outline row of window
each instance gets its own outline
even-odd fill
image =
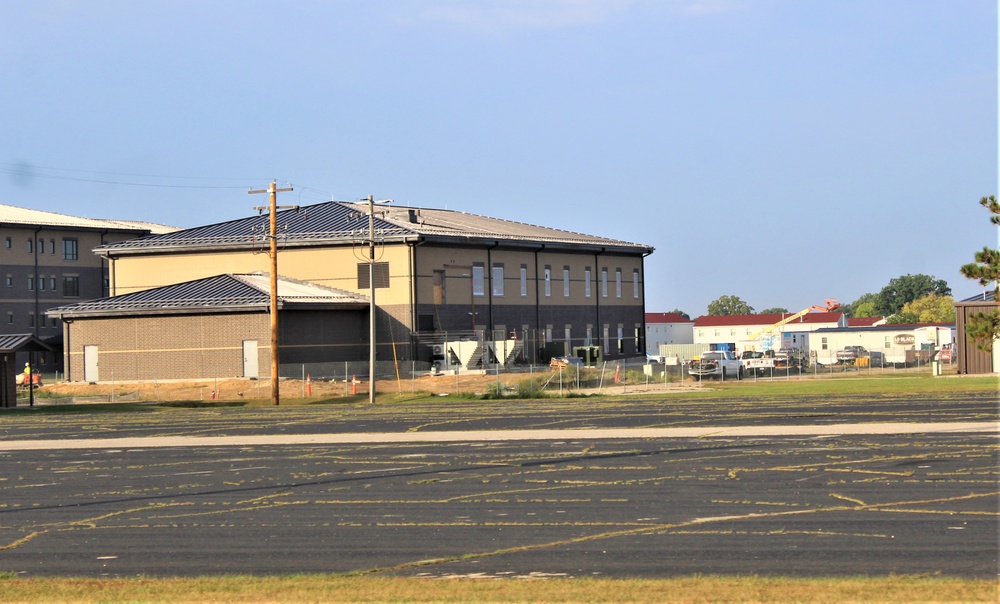
[[[52,328],[59,328],[59,322],[57,318],[53,317],[49,317],[47,322],[45,317],[41,317],[38,321],[38,327],[43,328],[49,327]],[[36,325],[36,316],[33,312],[27,314],[27,323],[29,328],[34,328]],[[15,322],[15,314],[11,311],[6,311],[6,323],[12,326]]]
[[[493,264],[492,269],[492,296],[500,297],[505,296],[504,264]],[[472,265],[473,296],[485,296],[485,266],[481,264]],[[551,266],[546,265],[543,270],[544,297],[552,297],[553,270]],[[528,294],[528,269],[527,265],[522,264],[519,272],[520,296],[525,298]],[[562,283],[563,297],[570,298],[570,266],[564,266],[562,270]],[[591,270],[588,266],[584,271],[584,296],[589,299],[592,295],[592,277]],[[607,268],[601,268],[601,296],[606,299],[609,295],[609,277]],[[615,271],[615,294],[618,299],[622,299],[623,285],[622,269],[618,267]],[[639,280],[639,269],[633,269],[632,291],[634,299],[639,299],[640,295]]]
[[[33,292],[36,288],[40,291],[56,291],[59,284],[58,278],[54,276],[47,278],[43,276],[36,277],[30,274],[27,278],[27,289]],[[80,295],[79,276],[63,276],[61,280],[62,297],[74,298]],[[12,275],[8,274],[5,278],[5,283],[6,287],[14,287],[14,280]]]
[[[610,354],[611,350],[611,334],[609,325],[604,325],[602,330],[601,345],[603,354]],[[624,326],[620,325],[617,328],[617,334],[616,345],[618,354],[625,354],[625,337]],[[639,326],[635,326],[633,334],[636,350],[641,350],[643,345],[641,337],[641,330]],[[586,335],[582,346],[593,346],[593,327],[589,325],[586,328]],[[573,341],[571,333],[571,326],[567,324],[564,328],[564,341],[567,346],[572,345]],[[550,343],[554,341],[553,334],[553,326],[548,324],[545,328],[545,342]]]
[[[891,336],[884,336],[884,348],[888,350],[889,349],[893,348],[893,344],[891,340]],[[821,350],[828,350],[828,341],[826,336],[821,337]]]
[[[43,255],[47,253],[50,255],[56,255],[56,239],[48,239],[48,252],[46,252],[46,240],[42,238],[27,238],[27,253],[32,254]],[[62,259],[66,261],[75,261],[79,259],[79,244],[77,238],[62,238]],[[7,236],[4,243],[5,248],[9,250],[13,248],[13,242],[12,237]]]

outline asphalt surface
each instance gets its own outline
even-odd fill
[[[0,570],[27,576],[157,576],[235,573],[272,574],[323,572],[413,576],[635,576],[658,577],[699,573],[810,576],[914,574],[994,578],[998,573],[1000,488],[998,484],[998,409],[996,397],[956,394],[930,400],[908,397],[706,402],[693,397],[666,402],[637,399],[428,403],[400,409],[356,407],[151,410],[147,413],[48,414],[31,411],[0,414]],[[253,437],[351,436],[352,442],[265,444]],[[902,433],[851,429],[850,425],[909,424]],[[511,429],[518,439],[487,440],[475,434]],[[639,436],[682,428],[699,430],[696,436]],[[30,441],[49,441],[43,448],[18,447]],[[221,446],[212,438],[247,437]]]

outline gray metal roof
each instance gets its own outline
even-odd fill
[[[623,241],[449,210],[377,205],[375,211],[374,227],[377,237],[387,242],[412,241],[427,239],[443,242],[502,241],[511,244],[537,244],[587,246],[615,249],[632,253],[652,253],[653,247]],[[277,232],[281,246],[290,247],[351,244],[367,238],[369,226],[367,203],[351,203],[331,201],[299,208],[283,210],[277,213]],[[136,254],[196,249],[242,249],[266,245],[269,228],[269,216],[262,215],[104,245],[94,249],[100,255]]]
[[[266,273],[225,274],[167,286],[49,309],[46,314],[70,319],[89,316],[167,314],[187,314],[194,313],[256,311],[268,308],[270,304],[270,276]],[[279,308],[361,308],[370,304],[367,297],[346,291],[279,276],[277,291]]]
[[[0,336],[0,354],[4,354],[21,351],[51,351],[55,349],[42,341],[32,334],[4,334]]]
[[[134,231],[147,231],[154,234],[161,234],[177,230],[176,228],[147,222],[112,219],[96,219],[79,217],[56,213],[0,204],[0,223],[9,225],[38,226],[66,229],[88,229]]]
[[[968,298],[961,300],[961,302],[995,302],[995,290],[984,290],[984,292]]]

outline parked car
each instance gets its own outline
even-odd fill
[[[580,358],[572,356],[563,356],[559,357],[553,357],[550,361],[550,367],[567,367],[571,366],[581,368],[584,366],[583,362]]]
[[[798,348],[792,347],[780,348],[775,355],[775,367],[798,367],[807,365],[806,356],[804,352]]]
[[[857,345],[849,345],[836,353],[837,363],[854,364],[857,358],[869,357],[869,352],[863,346]]]

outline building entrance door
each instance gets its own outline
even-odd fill
[[[243,377],[256,380],[259,376],[258,355],[257,340],[243,340]]]
[[[95,383],[99,381],[98,345],[88,345],[84,347],[84,381],[91,383]]]

